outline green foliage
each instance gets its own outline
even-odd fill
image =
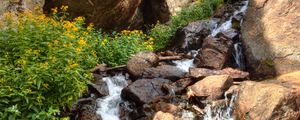
[[[154,28],[150,31],[149,35],[153,37],[155,40],[155,44],[154,48],[155,50],[159,50],[166,47],[169,42],[169,41],[171,38],[175,33],[177,29],[186,25],[191,22],[202,19],[205,19],[211,16],[214,10],[220,6],[223,2],[223,0],[198,0],[196,4],[189,7],[183,9],[175,16],[173,16],[168,24],[156,24]]]
[[[106,63],[112,66],[125,63],[130,56],[142,50],[151,50],[153,43],[140,31],[125,31],[121,33],[117,33],[112,35],[106,35],[98,31],[94,31],[92,24],[86,28],[83,27],[84,17],[79,17],[71,21],[66,20],[55,17],[56,19],[49,18],[43,15],[39,16],[35,16],[28,12],[19,15],[17,20],[13,14],[9,13],[5,14],[5,19],[0,26],[0,109],[0,119],[7,119],[11,120],[18,119],[55,119],[52,115],[60,110],[64,110],[68,107],[86,91],[86,86],[92,78],[91,73],[88,71],[98,63]]]

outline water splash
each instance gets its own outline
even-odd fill
[[[117,75],[112,77],[107,77],[103,78],[103,81],[105,81],[108,87],[109,91],[109,95],[103,98],[101,98],[97,99],[97,103],[99,108],[97,110],[97,114],[101,115],[102,119],[103,120],[120,120],[119,115],[119,105],[122,101],[121,96],[121,92],[124,87],[127,86],[127,82],[124,75],[120,74]]]
[[[186,120],[194,120],[195,118],[195,116],[193,112],[186,110],[182,110],[181,115],[182,113],[181,118],[181,119]]]
[[[219,106],[215,108],[211,107],[213,106],[209,104],[205,107],[204,112],[205,110],[204,120],[234,120],[233,116],[232,115],[234,108],[234,103],[237,97],[237,94],[233,94],[231,99],[230,100],[228,104],[227,92],[226,94],[225,92],[226,104],[225,106]]]
[[[178,68],[185,72],[189,72],[189,68],[191,68],[195,67],[195,64],[193,63],[194,59],[187,59],[183,60],[173,61],[173,63],[175,63],[177,68]]]
[[[237,63],[238,68],[243,69],[241,70],[245,69],[244,54],[243,56],[242,49],[242,43],[238,42],[240,43],[235,43],[234,46],[234,50],[235,52],[233,54],[235,61],[236,65]]]

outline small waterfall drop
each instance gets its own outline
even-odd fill
[[[238,42],[239,43],[235,43],[234,46],[234,51],[233,55],[236,63],[238,67],[239,68],[243,70],[244,68],[245,70],[245,65],[244,56],[242,52],[242,43]]]
[[[120,74],[119,74],[112,77],[107,77],[103,78],[103,81],[105,81],[108,87],[109,91],[109,95],[102,98],[97,99],[98,108],[97,110],[97,114],[101,115],[102,119],[103,120],[119,120],[119,105],[122,101],[121,96],[120,97],[122,89],[127,86],[127,82],[124,75]]]
[[[234,108],[234,103],[238,95],[239,94],[233,94],[230,100],[230,102],[227,97],[227,93],[225,93],[226,103],[226,105],[224,106],[219,106],[215,108],[212,108],[212,105],[208,104],[205,108],[204,110],[206,114],[204,116],[204,120],[234,120],[233,116],[232,115]]]

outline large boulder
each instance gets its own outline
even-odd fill
[[[170,83],[170,80],[165,79],[161,79],[157,78],[159,79],[143,79],[137,80],[128,86],[123,89],[121,94],[122,98],[126,100],[135,102],[136,104],[140,105],[151,102],[152,101],[157,97],[166,95],[161,89],[163,84],[167,84]]]
[[[291,73],[290,73],[279,76],[277,79],[281,84],[287,87],[291,88],[292,92],[295,93],[297,98],[296,99],[298,107],[300,107],[300,71],[295,72]]]
[[[296,100],[297,96],[292,91],[292,89],[286,87],[279,84],[274,83],[270,82],[256,82],[248,81],[243,83],[240,89],[236,103],[236,106],[235,113],[239,119],[262,120],[295,120],[299,119],[300,112],[299,109],[300,107],[296,105]]]
[[[222,98],[226,90],[227,91],[233,84],[233,80],[227,75],[214,75],[216,76],[211,76],[207,77],[202,80],[201,80],[193,85],[188,87],[189,90],[187,94],[189,95],[187,96],[207,97],[208,100],[216,100]]]
[[[244,20],[242,29],[243,41],[245,48],[246,58],[248,62],[250,69],[252,67],[253,77],[264,77],[268,75],[274,76],[277,74],[281,74],[290,72],[295,71],[300,69],[300,30],[299,32],[300,24],[299,25],[300,17],[300,2],[296,0],[250,0],[249,7]]]
[[[44,9],[45,13],[47,13],[51,12],[51,8],[58,7],[58,8],[63,5],[68,6],[69,6],[68,12],[72,18],[73,17],[84,16],[86,19],[88,23],[94,23],[95,27],[100,27],[104,29],[112,29],[116,28],[118,29],[127,27],[134,23],[135,17],[138,17],[139,13],[138,8],[141,2],[141,0],[78,0],[75,2],[72,0],[46,0],[45,3]]]
[[[210,36],[206,38],[205,38],[202,45],[202,49],[199,52],[194,61],[195,64],[199,67],[211,68],[216,69],[221,69],[227,66],[231,63],[230,60],[232,48],[233,44],[231,40],[224,37],[218,38],[214,38]]]
[[[184,72],[180,69],[175,66],[167,65],[161,65],[163,66],[159,66],[155,68],[145,68],[142,76],[144,78],[151,78],[149,79],[156,78],[162,78],[169,79],[173,81],[179,80],[179,79],[184,77],[185,73],[186,72]]]
[[[82,98],[78,100],[76,101],[78,102],[75,102],[72,109],[73,109],[72,114],[70,117],[70,119],[83,120],[102,120],[101,116],[96,113],[97,109],[97,104],[95,99],[93,98]]]
[[[144,71],[144,69],[149,68],[157,64],[159,59],[157,55],[155,53],[149,52],[141,52],[137,54],[131,58],[129,60],[127,64],[127,69],[130,75],[132,75],[132,77],[137,78],[141,76]]]
[[[25,12],[23,11],[28,10],[34,13],[38,13],[39,12],[41,13],[43,5],[44,5],[44,0],[1,0],[0,3],[0,17],[3,13],[8,12]]]

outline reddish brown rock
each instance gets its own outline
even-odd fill
[[[200,50],[198,55],[196,57],[194,63],[196,63],[198,67],[203,67],[207,68],[220,69],[224,68],[227,65],[225,64],[229,64],[230,58],[230,54],[232,50],[232,41],[223,37],[219,38],[208,37],[206,38],[205,38],[202,46],[202,50]]]
[[[185,72],[184,72],[180,69],[175,66],[165,65],[161,65],[163,66],[159,66],[155,68],[145,68],[143,74],[142,73],[142,78],[146,78],[150,79],[155,78],[163,78],[168,79],[174,81],[176,81],[184,77],[185,76]]]
[[[256,82],[246,81],[248,82],[243,82],[243,83],[240,89],[239,95],[236,102],[236,107],[235,112],[238,117],[237,119],[241,119],[262,120],[295,120],[299,119],[300,112],[299,109],[299,105],[298,107],[296,101],[297,95],[292,92],[293,90],[277,83],[272,83],[271,81],[267,82]]]
[[[231,78],[236,79],[244,79],[248,77],[250,73],[242,71],[236,69],[230,68],[226,68],[222,70],[215,70],[204,68],[190,68],[189,72],[189,76],[193,77],[194,78],[198,78],[214,75],[229,75]]]
[[[299,25],[300,17],[300,4],[298,0],[250,0],[249,7],[245,16],[242,28],[243,42],[245,48],[245,52],[246,58],[251,69],[251,73],[255,73],[251,76],[255,78],[260,77],[262,78],[267,77],[273,77],[279,74],[290,73],[288,72],[298,71],[300,68],[300,30],[299,32],[300,24]]]
[[[227,91],[233,84],[233,79],[231,78],[227,75],[216,75],[214,76],[209,76],[189,87],[188,88],[189,90],[187,94],[189,95],[187,96],[194,96],[203,97],[207,97],[207,99],[212,100],[216,100],[222,98],[226,90]]]

